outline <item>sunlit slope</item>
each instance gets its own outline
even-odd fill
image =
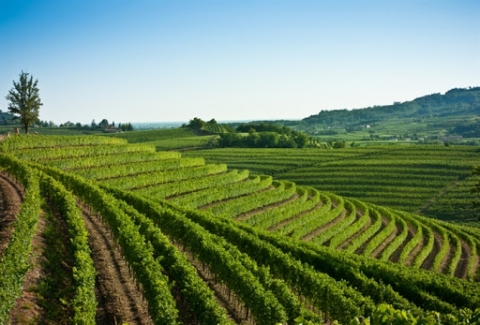
[[[156,147],[157,150],[183,150],[193,148],[206,148],[210,147],[210,143],[218,136],[214,135],[203,135],[197,134],[190,128],[174,128],[172,129],[164,129],[117,133],[108,135],[108,137],[112,137],[124,139],[131,143],[144,143]]]
[[[277,181],[267,176],[250,176],[248,171],[228,170],[225,164],[206,164],[202,158],[183,158],[177,152],[156,152],[153,147],[142,144],[128,144],[124,141],[113,138],[102,140],[96,137],[91,143],[84,143],[88,138],[79,137],[60,144],[53,137],[37,146],[34,142],[9,148],[9,152],[24,160],[55,166],[107,186],[127,190],[156,199],[164,199],[179,206],[203,210],[218,216],[234,219],[256,227],[304,241],[381,259],[452,275],[473,278],[477,269],[477,239],[459,227],[376,206],[307,187],[303,187],[288,181]],[[337,160],[336,165],[344,164],[360,176],[364,172],[366,176],[352,181],[360,186],[371,187],[376,180],[368,180],[378,172],[392,170],[379,157],[374,164],[353,166]],[[334,168],[323,166],[323,182],[335,183],[339,178],[328,174]],[[401,160],[402,150],[388,155],[397,155],[400,161],[393,168],[400,168],[406,160],[414,160],[415,158]],[[435,177],[441,177],[442,170],[437,168]],[[345,171],[346,178],[353,173]],[[410,167],[409,172],[415,171]]]
[[[248,169],[253,173],[267,174],[279,179],[286,179],[300,185],[312,187],[383,206],[446,220],[468,220],[476,217],[477,211],[471,209],[472,195],[469,190],[477,179],[471,175],[472,169],[480,160],[480,152],[477,147],[466,146],[386,145],[375,147],[347,148],[331,150],[315,148],[299,149],[254,149],[244,148],[240,149],[230,148],[186,152],[183,157],[203,157],[209,162],[226,164],[231,168]]]
[[[171,243],[185,249],[202,263],[233,291],[261,323],[263,318],[278,321],[293,319],[295,314],[302,314],[313,320],[321,316],[346,321],[354,315],[368,313],[377,303],[386,302],[398,308],[434,310],[450,314],[463,307],[480,308],[479,283],[464,280],[477,278],[479,233],[465,228],[370,204],[267,176],[251,175],[247,170],[231,170],[222,164],[207,164],[202,158],[184,158],[176,152],[156,152],[153,146],[130,144],[121,139],[78,137],[61,138],[26,136],[11,138],[2,144],[2,150],[36,166],[59,180],[80,199],[100,210],[115,206],[130,218],[139,213],[152,220],[150,226],[141,226],[143,216],[134,217],[139,223],[138,231],[146,231],[152,227],[166,234]],[[122,203],[108,203],[119,199],[125,200],[129,206],[122,207]],[[266,309],[276,313],[270,315],[262,314]],[[105,194],[98,186],[109,190]],[[272,280],[283,280],[275,285]]]

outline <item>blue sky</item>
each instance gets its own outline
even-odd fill
[[[0,1],[0,110],[6,111],[8,104],[5,97],[22,70],[31,74],[37,79],[43,104],[40,113],[40,119],[60,123],[68,121],[85,123],[106,118],[111,122],[144,122],[187,121],[193,118],[224,120],[299,119],[330,109],[359,108],[410,100],[423,95],[444,92],[456,87],[480,86],[480,0],[332,1],[286,1],[276,0],[254,1],[222,1],[86,0]]]

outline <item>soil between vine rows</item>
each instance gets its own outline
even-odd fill
[[[107,227],[96,215],[84,210],[84,218],[89,232],[93,259],[98,273],[97,286],[98,311],[97,324],[119,324],[123,323],[136,324],[152,324],[148,311],[147,304],[144,299],[140,288],[135,285],[135,280],[130,274],[126,263],[121,255],[120,251],[109,232]],[[12,232],[11,225],[20,210],[24,190],[19,184],[4,173],[0,173],[0,256],[8,243]],[[472,253],[467,244],[462,241],[462,257],[455,271],[455,277],[466,278],[468,262]],[[442,238],[435,232],[435,243],[432,251],[424,262],[422,268],[430,269],[433,263],[434,257],[440,250],[442,243]],[[41,316],[41,312],[36,305],[35,299],[26,289],[19,301],[25,301],[33,306],[31,312],[35,318]],[[395,236],[398,231],[398,224],[396,229],[382,245],[377,248],[373,255],[379,255]],[[34,269],[27,277],[26,283],[30,282],[34,283],[42,274],[41,269]],[[41,217],[37,234],[33,247],[43,247],[41,236],[43,230]],[[224,307],[228,309],[229,302],[224,297],[220,298],[219,290],[223,292],[224,288],[216,288],[210,283],[211,288],[216,291],[217,299],[222,300]],[[451,247],[440,267],[441,270],[446,268],[452,258],[453,252]],[[406,264],[410,264],[423,244],[423,240],[411,253]],[[201,271],[200,265],[191,260],[203,278],[208,282],[212,281],[206,273]],[[231,312],[231,316],[238,321],[242,318],[241,312]],[[414,236],[416,230],[409,227],[408,241]],[[345,216],[341,215],[329,223],[333,224]],[[18,306],[12,313],[18,318]],[[402,249],[398,249],[396,254],[400,253]],[[475,267],[479,267],[477,259]],[[42,263],[34,262],[36,266]],[[179,308],[181,315],[183,308]],[[20,323],[13,320],[13,324]],[[250,318],[247,322],[253,322]]]
[[[43,252],[46,246],[45,239],[43,235],[46,223],[46,220],[41,216],[37,226],[37,231],[33,239],[33,253],[30,258],[33,268],[27,272],[24,279],[22,296],[17,299],[14,307],[10,313],[10,318],[11,324],[40,323],[50,324],[45,320],[44,313],[45,312],[41,304],[40,299],[36,294],[39,285],[45,275],[44,262],[45,258]],[[62,321],[58,320],[57,324],[67,324]]]
[[[148,305],[144,299],[139,287],[135,285],[135,280],[129,271],[128,266],[121,255],[120,250],[113,237],[98,216],[88,213],[84,208],[83,216],[89,235],[89,243],[92,253],[92,257],[97,274],[96,283],[96,295],[98,303],[97,310],[97,324],[140,324],[149,325],[153,323],[148,313]]]
[[[83,208],[83,216],[87,227],[94,265],[97,271],[96,295],[98,303],[96,324],[153,324],[148,312],[148,306],[143,297],[142,290],[135,285],[135,280],[128,269],[128,265],[122,256],[120,250],[108,228],[95,213],[89,213],[87,208]],[[220,305],[227,309],[231,317],[239,324],[256,324],[251,317],[245,317],[243,304],[237,300],[235,294],[228,294],[229,290],[211,275],[207,267],[196,261],[190,253],[184,252],[201,277],[205,280],[213,291]],[[182,297],[179,290],[175,287],[173,291],[179,313],[179,319],[182,324],[198,324]],[[227,292],[228,298],[224,297]]]
[[[24,193],[23,187],[15,182],[11,177],[4,173],[0,173],[0,257],[2,256],[2,252],[8,245],[12,232],[12,224],[15,220],[20,210],[20,207]]]
[[[108,228],[95,213],[90,213],[85,208],[81,210],[89,235],[89,244],[92,251],[92,256],[97,273],[96,288],[96,297],[98,302],[96,324],[142,324],[149,325],[153,323],[148,313],[148,306],[139,287],[130,273],[128,266],[121,254],[120,250]],[[35,292],[46,275],[44,251],[48,249],[45,239],[45,227],[48,222],[44,216],[40,216],[36,234],[33,240],[32,270],[27,273],[24,284],[23,292],[10,314],[10,320],[12,324],[35,323],[39,322],[47,324],[67,324],[68,316],[51,320]],[[0,173],[0,242],[3,249],[7,247],[12,233],[12,224],[19,212],[24,193],[24,188],[7,174]],[[238,323],[247,324],[255,324],[251,317],[245,318],[243,305],[236,298],[234,294],[229,294],[229,299],[225,299],[225,288],[218,287],[219,282],[210,276],[206,276],[205,271],[197,270],[214,291],[220,304],[224,306]],[[186,324],[196,323],[189,311],[179,302],[178,307],[181,321]],[[68,239],[66,233],[67,229],[57,224],[59,236]],[[60,216],[55,215],[57,222],[63,223]],[[66,267],[71,270],[68,262],[61,262]],[[191,260],[195,267],[199,268],[199,264]],[[189,260],[193,257],[188,254]],[[59,314],[67,313],[65,310]]]
[[[367,229],[372,225],[372,221],[370,217],[369,217],[366,222],[364,226],[358,231],[351,236],[337,247],[338,250],[343,250],[347,248],[351,242],[363,233]],[[357,217],[356,221],[361,218],[363,217],[363,213],[365,212],[361,212],[357,210]]]
[[[13,224],[20,210],[21,203],[22,203],[25,190],[21,184],[5,173],[0,173],[0,256],[7,247],[13,232]],[[11,324],[21,324],[25,320],[37,320],[41,318],[42,310],[39,305],[39,301],[33,292],[40,280],[43,273],[41,267],[36,267],[28,272],[24,281],[24,290],[21,297],[17,300],[15,306],[10,313]],[[42,256],[41,252],[44,247],[44,242],[42,236],[43,229],[45,225],[45,221],[41,216],[37,228],[37,232],[33,240],[33,254],[31,258],[33,264],[39,266],[41,265]]]

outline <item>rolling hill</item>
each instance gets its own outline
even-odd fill
[[[437,93],[420,97],[410,101],[384,106],[377,106],[360,109],[346,110],[348,109],[323,111],[308,117],[299,122],[301,126],[322,125],[327,125],[331,127],[342,127],[346,128],[372,124],[393,119],[412,118],[420,119],[427,118],[439,117],[443,118],[465,116],[476,116],[480,115],[480,87],[467,88],[456,88],[448,91],[444,94]]]
[[[480,235],[477,230],[363,202],[269,176],[253,175],[247,170],[233,170],[222,164],[207,164],[203,158],[185,158],[178,152],[157,152],[153,145],[131,144],[121,139],[105,137],[16,136],[3,141],[1,149],[2,184],[16,189],[23,202],[15,219],[7,226],[14,231],[4,234],[6,244],[0,265],[0,296],[8,297],[0,307],[0,319],[5,321],[18,296],[23,296],[22,283],[28,269],[30,253],[37,234],[44,230],[36,224],[51,223],[53,218],[66,227],[56,229],[56,237],[65,238],[67,247],[62,258],[68,260],[72,294],[63,298],[72,318],[88,320],[81,323],[95,323],[99,317],[125,322],[141,314],[146,323],[165,324],[188,323],[259,324],[293,323],[299,316],[316,323],[337,320],[346,325],[357,316],[378,313],[378,306],[382,304],[428,318],[432,311],[450,315],[453,325],[464,313],[463,308],[480,309],[479,265],[478,250]],[[130,287],[108,281],[121,275]],[[138,304],[137,311],[120,307],[124,304]],[[120,251],[117,257],[100,253]],[[101,264],[109,257],[112,263]]]

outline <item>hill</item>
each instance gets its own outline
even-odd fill
[[[0,191],[12,193],[3,196],[7,206],[14,204],[10,198],[16,196],[17,212],[7,219],[6,229],[15,230],[2,233],[0,272],[0,296],[6,297],[0,307],[0,321],[7,320],[16,298],[23,295],[22,282],[32,262],[28,257],[33,250],[46,259],[45,263],[34,263],[34,275],[49,274],[42,269],[47,262],[62,267],[62,274],[42,280],[58,282],[38,287],[36,296],[51,295],[46,289],[69,290],[62,298],[61,314],[88,323],[140,322],[134,318],[141,315],[141,322],[160,324],[292,324],[299,315],[316,323],[338,321],[347,325],[355,316],[379,314],[378,305],[385,303],[399,310],[406,309],[422,317],[432,317],[434,311],[452,315],[448,324],[461,324],[457,320],[467,314],[461,308],[480,308],[478,251],[480,236],[477,230],[373,205],[267,176],[252,176],[248,170],[230,170],[224,164],[207,164],[203,158],[184,158],[179,152],[157,152],[152,145],[126,143],[125,139],[85,136],[30,136],[18,135],[3,141],[0,148]],[[27,303],[14,314],[33,308]],[[49,315],[60,315],[53,304]],[[47,257],[54,252],[55,261]],[[41,237],[45,246],[40,249]]]
[[[190,128],[180,128],[148,131],[136,131],[128,133],[108,135],[110,137],[121,137],[131,143],[141,143],[155,146],[157,150],[182,150],[184,157],[204,157],[209,163],[226,164],[232,169],[247,169],[252,173],[270,175],[277,178],[293,181],[299,184],[384,206],[449,221],[467,221],[478,220],[479,210],[470,208],[474,198],[470,190],[476,180],[471,174],[473,166],[477,165],[480,157],[480,152],[476,146],[432,144],[418,144],[419,141],[387,141],[388,145],[377,145],[380,141],[366,141],[360,146],[354,146],[350,143],[343,148],[334,150],[318,147],[297,149],[249,148],[217,148],[211,146],[213,136],[194,136]]]
[[[473,166],[477,165],[480,158],[480,152],[477,147],[453,145],[447,147],[443,145],[405,144],[392,143],[388,145],[349,147],[338,149],[306,148],[302,149],[240,148],[219,148],[185,152],[184,157],[203,157],[210,163],[224,163],[233,169],[248,169],[253,173],[271,175],[276,178],[292,181],[299,185],[313,187],[319,190],[326,191],[380,205],[444,220],[466,221],[478,220],[480,210],[471,207],[474,197],[470,190],[479,178],[472,175]]]
[[[416,118],[451,117],[480,115],[480,87],[472,88],[458,88],[452,89],[443,94],[437,93],[417,98],[411,101],[395,103],[391,105],[370,107],[366,108],[347,110],[348,109],[323,111],[315,115],[310,116],[302,120],[299,124],[304,126],[317,125],[327,125],[331,127],[342,127],[346,128],[372,124],[387,120],[403,118]]]

